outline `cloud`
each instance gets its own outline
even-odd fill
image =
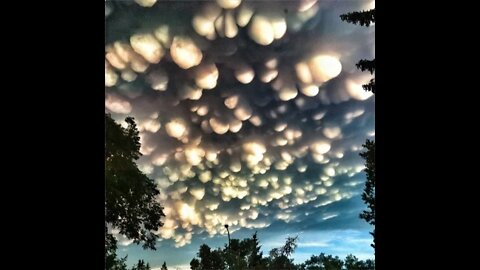
[[[375,137],[375,97],[360,87],[372,77],[355,69],[356,61],[374,57],[374,26],[367,28],[341,22],[338,15],[369,6],[371,1],[281,1],[274,6],[264,1],[194,1],[185,6],[173,1],[141,1],[130,3],[133,13],[106,2],[105,107],[120,124],[127,115],[135,117],[140,131],[142,157],[138,162],[139,168],[154,180],[161,192],[158,199],[165,208],[165,226],[156,233],[163,239],[158,245],[185,248],[199,243],[201,237],[219,242],[226,233],[224,224],[230,224],[230,232],[247,237],[253,230],[261,230],[269,240],[268,232],[277,233],[283,231],[369,230],[357,217],[363,206],[359,197],[365,180],[362,160],[358,154],[365,139]],[[306,248],[320,248],[330,241],[310,239],[305,244]],[[177,260],[174,264],[182,264],[186,261]]]
[[[119,97],[115,95],[113,95],[107,94],[105,100],[105,108],[114,113],[125,114],[127,114],[131,112],[132,108],[130,102]]]

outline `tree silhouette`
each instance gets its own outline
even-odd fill
[[[375,9],[370,9],[372,10],[357,12],[359,11],[352,12],[348,12],[350,13],[340,15],[341,20],[350,23],[356,24],[360,24],[360,26],[365,26],[369,27],[372,22],[375,23]]]
[[[133,118],[128,117],[124,120],[128,123],[128,127],[124,128],[115,122],[109,114],[105,114],[106,135],[105,148],[105,178],[106,188],[105,241],[106,265],[107,269],[114,269],[116,258],[116,239],[108,232],[107,224],[109,224],[114,228],[119,229],[119,232],[138,244],[143,242],[143,247],[155,250],[155,244],[158,237],[154,232],[164,224],[160,221],[164,214],[162,208],[155,198],[159,193],[153,181],[137,168],[135,161],[141,156],[140,149],[139,133]]]
[[[280,250],[281,254],[287,257],[288,257],[293,253],[297,246],[297,242],[298,236],[294,236],[296,237],[287,237],[286,243],[285,244]]]
[[[190,265],[190,269],[193,270],[199,270],[201,269],[200,265],[200,261],[197,259],[195,258],[191,260]]]
[[[138,265],[134,265],[131,270],[149,270],[151,269],[148,263],[146,265],[145,262],[143,260],[139,260],[137,264]]]
[[[246,238],[240,241],[239,239],[231,239],[230,246],[224,245],[223,249],[212,250],[208,245],[202,243],[197,254],[199,259],[195,258],[190,261],[190,269],[193,270],[277,270],[296,270],[297,267],[289,257],[294,251],[297,245],[296,242],[299,237],[288,237],[284,246],[274,249],[270,252],[271,256],[267,258],[263,258],[263,254],[260,250],[260,247],[256,231],[251,238]]]
[[[373,10],[357,12],[352,12],[345,14],[340,15],[341,20],[349,23],[358,24],[361,26],[369,27],[371,23],[375,23],[375,9],[371,9]],[[375,59],[369,60],[361,59],[355,66],[362,71],[368,70],[372,75],[375,71]],[[362,86],[365,91],[370,91],[375,94],[375,77],[369,81],[370,82]]]
[[[287,237],[285,244],[281,247],[275,248],[270,251],[268,257],[263,258],[263,254],[260,250],[260,244],[257,237],[256,231],[251,238],[246,238],[240,241],[239,239],[231,239],[230,248],[225,244],[223,249],[212,250],[209,246],[205,244],[201,245],[197,254],[200,259],[195,258],[190,261],[190,270],[209,270],[213,269],[220,270],[315,270],[375,270],[375,264],[373,260],[365,260],[367,261],[358,260],[354,255],[348,255],[344,261],[337,256],[327,255],[323,253],[317,255],[313,255],[303,263],[295,265],[290,257],[296,249],[298,237]]]
[[[363,145],[368,151],[359,154],[366,160],[366,167],[367,179],[362,197],[362,199],[366,204],[369,210],[363,211],[359,216],[371,225],[375,226],[375,142],[367,139],[366,143]],[[358,24],[369,27],[371,23],[375,23],[375,9],[373,9],[368,11],[352,12],[340,15],[341,20],[349,23]],[[375,59],[369,60],[361,59],[355,66],[362,71],[369,71],[372,75],[375,71]],[[363,85],[364,90],[369,91],[375,94],[375,78],[372,78],[368,84]],[[375,248],[375,228],[371,234],[373,237],[373,242],[372,247]]]
[[[226,268],[226,261],[224,257],[225,251],[219,250],[221,249],[214,250],[212,251],[210,247],[206,244],[202,244],[197,255],[200,259],[198,270],[225,270]]]
[[[257,236],[257,232],[255,232],[252,237],[251,241],[250,242],[250,254],[248,257],[248,269],[254,270],[258,270],[265,269],[265,263],[263,259],[262,260],[263,252],[260,251],[261,245],[260,247],[259,242]]]
[[[127,256],[121,259],[117,257],[116,252],[116,239],[110,234],[108,234],[106,229],[105,227],[106,232],[105,247],[105,267],[106,269],[117,270],[127,270],[126,262]]]
[[[364,210],[360,215],[360,218],[368,222],[370,225],[375,226],[375,142],[367,139],[365,144],[362,146],[366,148],[365,152],[360,153],[360,156],[365,159],[365,166],[366,178],[367,178],[363,193],[362,194],[362,199],[368,207],[368,210]],[[372,247],[375,248],[375,229],[371,233],[373,237],[373,242]]]
[[[269,253],[268,264],[268,270],[275,270],[279,269],[286,270],[292,270],[296,269],[295,263],[294,265],[293,260],[288,257],[296,250],[297,244],[298,236],[294,237],[287,237],[285,244],[281,247],[272,249]]]
[[[238,239],[232,239],[229,246],[226,245],[224,249],[224,257],[228,267],[228,269],[247,269],[247,257],[249,253],[248,246],[249,248],[249,242],[247,238],[241,241]]]
[[[299,266],[299,270],[342,270],[344,263],[338,256],[325,255],[324,253],[320,253],[320,255],[316,256],[317,255],[312,255],[309,259]]]
[[[223,252],[224,259],[227,265],[227,269],[238,269],[261,270],[267,270],[266,266],[265,259],[262,258],[263,253],[261,253],[256,231],[252,236],[252,238],[246,238],[240,241],[239,239],[231,239],[229,246],[225,245]]]
[[[313,255],[308,259],[307,259],[304,263],[300,265],[299,269],[302,270],[324,270],[323,264],[320,257],[315,255]]]
[[[107,253],[105,261],[105,269],[114,270],[127,270],[127,267],[126,262],[127,256],[126,256],[123,258],[118,258],[115,252],[115,251],[111,253]]]
[[[165,260],[164,263],[162,265],[161,270],[168,270]]]
[[[345,265],[346,270],[373,270],[375,269],[375,265],[374,261],[369,259],[365,261],[359,260],[354,256],[350,254],[346,257],[344,265]]]
[[[362,71],[368,70],[371,74],[373,74],[375,70],[375,59],[371,60],[367,60],[361,59],[356,65],[357,69],[359,69]]]
[[[325,270],[341,270],[343,266],[344,262],[337,256],[333,257],[332,255],[326,255],[322,253],[321,252],[320,256]]]

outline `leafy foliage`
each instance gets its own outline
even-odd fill
[[[369,259],[365,261],[359,260],[354,256],[350,254],[350,255],[347,256],[345,260],[345,266],[346,270],[370,270],[375,269],[375,265],[374,261]]]
[[[362,71],[368,70],[371,74],[373,74],[375,70],[375,59],[371,60],[367,60],[363,59],[356,64],[357,69],[359,69]]]
[[[153,181],[138,169],[135,162],[141,156],[139,134],[134,119],[128,116],[125,120],[128,125],[125,129],[115,122],[110,115],[105,114],[106,137],[105,144],[105,183],[106,187],[105,216],[105,268],[111,270],[126,270],[125,258],[119,259],[116,254],[117,242],[114,236],[108,232],[107,224],[116,229],[121,233],[138,244],[143,242],[143,247],[155,250],[155,244],[158,237],[154,232],[164,224],[160,221],[164,215],[163,210],[156,198],[159,193]],[[150,269],[149,265],[140,260],[133,269]]]
[[[146,263],[142,260],[139,260],[137,264],[134,266],[133,267],[131,270],[149,270],[151,269],[148,263],[144,264]]]
[[[360,153],[360,156],[365,159],[366,184],[364,190],[362,194],[362,199],[366,204],[368,209],[363,211],[360,215],[360,218],[363,219],[371,225],[375,227],[375,142],[367,139],[365,144],[362,146],[366,148],[365,152]],[[375,243],[375,230],[371,233],[372,235]],[[371,245],[374,247],[374,244]]]
[[[367,84],[362,85],[363,89],[367,91],[370,91],[375,94],[375,79],[371,79],[369,83]]]
[[[164,224],[160,220],[164,216],[163,209],[155,198],[159,193],[154,182],[138,169],[135,161],[141,156],[140,149],[139,133],[133,118],[129,117],[125,119],[128,125],[125,129],[118,124],[107,114],[105,114],[106,134],[105,165],[106,197],[106,214],[105,221],[115,228],[119,229],[120,233],[131,239],[138,244],[144,242],[143,247],[155,250],[155,244],[158,236],[152,233]],[[106,237],[106,243],[110,245],[114,244],[107,232]]]
[[[345,14],[340,15],[341,20],[349,23],[358,24],[361,26],[369,27],[371,23],[375,23],[375,8],[368,11],[352,12]],[[372,75],[375,71],[375,59],[369,60],[361,59],[355,66],[362,71],[368,70]],[[369,83],[362,86],[364,90],[369,91],[375,94],[375,79],[371,79]]]
[[[371,23],[375,23],[375,9],[370,9],[372,10],[357,12],[359,11],[352,12],[348,12],[350,13],[340,15],[341,20],[349,23],[358,24],[361,26],[364,26],[369,27]]]
[[[290,257],[296,249],[298,237],[288,237],[285,243],[282,247],[274,248],[269,252],[269,256],[264,259],[257,237],[257,232],[250,238],[246,238],[242,240],[236,239],[231,239],[230,248],[226,245],[221,249],[211,250],[211,248],[204,244],[200,246],[199,252],[197,254],[198,258],[191,259],[190,266],[190,270],[209,270],[213,269],[226,270],[375,270],[375,264],[373,260],[365,260],[367,261],[358,260],[354,255],[348,255],[344,261],[337,256],[327,255],[321,253],[318,255],[313,255],[302,264],[295,264]]]

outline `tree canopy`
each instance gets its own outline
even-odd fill
[[[350,23],[357,24],[368,27],[373,23],[375,23],[375,8],[367,11],[359,11],[351,12],[344,14],[340,15],[341,20]],[[355,66],[362,71],[368,70],[372,75],[375,71],[375,59],[371,60],[361,59]],[[372,91],[370,92],[375,93],[376,88],[375,87],[375,77],[368,82],[368,83],[363,85],[363,89],[367,91]]]
[[[365,170],[367,178],[363,193],[362,194],[362,199],[366,204],[368,209],[363,211],[360,215],[360,218],[363,219],[371,225],[375,227],[375,142],[367,139],[365,144],[363,146],[367,151],[360,153],[360,156],[365,159],[365,164],[366,168]],[[373,23],[375,23],[375,8],[368,11],[352,12],[340,15],[341,20],[346,22],[368,27]],[[370,72],[372,75],[375,71],[375,59],[369,60],[361,59],[356,65],[357,69]],[[375,77],[362,87],[367,91],[370,91],[375,94]],[[373,237],[373,242],[372,247],[375,248],[375,229],[371,233]]]
[[[360,218],[363,219],[371,225],[375,227],[375,142],[367,139],[365,144],[363,146],[367,151],[360,153],[360,156],[365,159],[366,183],[362,195],[362,199],[366,204],[368,209],[363,211],[360,215]],[[375,229],[372,233],[374,244],[373,242],[372,247],[375,247]]]
[[[242,240],[236,239],[231,239],[230,249],[226,244],[223,248],[218,248],[214,251],[206,244],[201,245],[197,254],[197,258],[193,258],[190,263],[190,270],[208,270],[212,269],[221,270],[374,270],[375,266],[374,261],[370,260],[363,261],[358,259],[352,255],[348,255],[345,260],[322,253],[318,255],[313,255],[303,263],[299,264],[295,264],[291,256],[296,249],[298,237],[288,237],[282,247],[273,248],[267,257],[263,257],[263,253],[260,250],[260,245],[257,236],[257,232],[250,238],[246,238]]]
[[[142,260],[139,260],[137,264],[134,266],[133,267],[131,270],[149,270],[151,269],[149,263],[144,264],[146,263]]]
[[[364,11],[360,11],[348,12],[350,13],[340,15],[341,20],[345,21],[349,23],[358,24],[361,26],[364,26],[369,27],[371,23],[375,23],[375,9],[370,9],[372,10]]]
[[[159,193],[154,182],[137,168],[136,160],[141,156],[139,132],[133,118],[127,116],[125,120],[128,125],[125,129],[113,120],[109,114],[105,114],[105,136],[105,183],[106,187],[105,216],[105,242],[106,264],[107,269],[117,269],[111,267],[124,267],[115,254],[117,241],[112,234],[108,232],[107,224],[136,243],[143,243],[143,247],[155,250],[155,244],[158,237],[154,232],[163,225],[161,218],[164,217],[163,209],[157,200]]]

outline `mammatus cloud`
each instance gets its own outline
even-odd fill
[[[223,224],[229,224],[231,233],[243,228],[254,229],[266,228],[278,221],[296,225],[311,219],[309,213],[360,194],[363,181],[363,162],[358,154],[366,137],[374,137],[374,97],[360,87],[372,77],[356,70],[354,65],[360,58],[372,58],[371,42],[374,38],[373,28],[359,29],[339,21],[338,14],[371,6],[371,1],[276,1],[274,6],[267,1],[224,0],[180,2],[136,0],[134,2],[106,2],[105,91],[105,107],[119,123],[128,115],[136,118],[140,132],[143,156],[138,162],[139,168],[155,181],[161,192],[158,199],[165,208],[165,225],[156,232],[163,239],[172,239],[178,248],[190,243],[195,235],[207,234],[211,237],[227,233]],[[343,216],[342,210],[315,217],[323,222]],[[119,235],[120,244],[130,244]]]

